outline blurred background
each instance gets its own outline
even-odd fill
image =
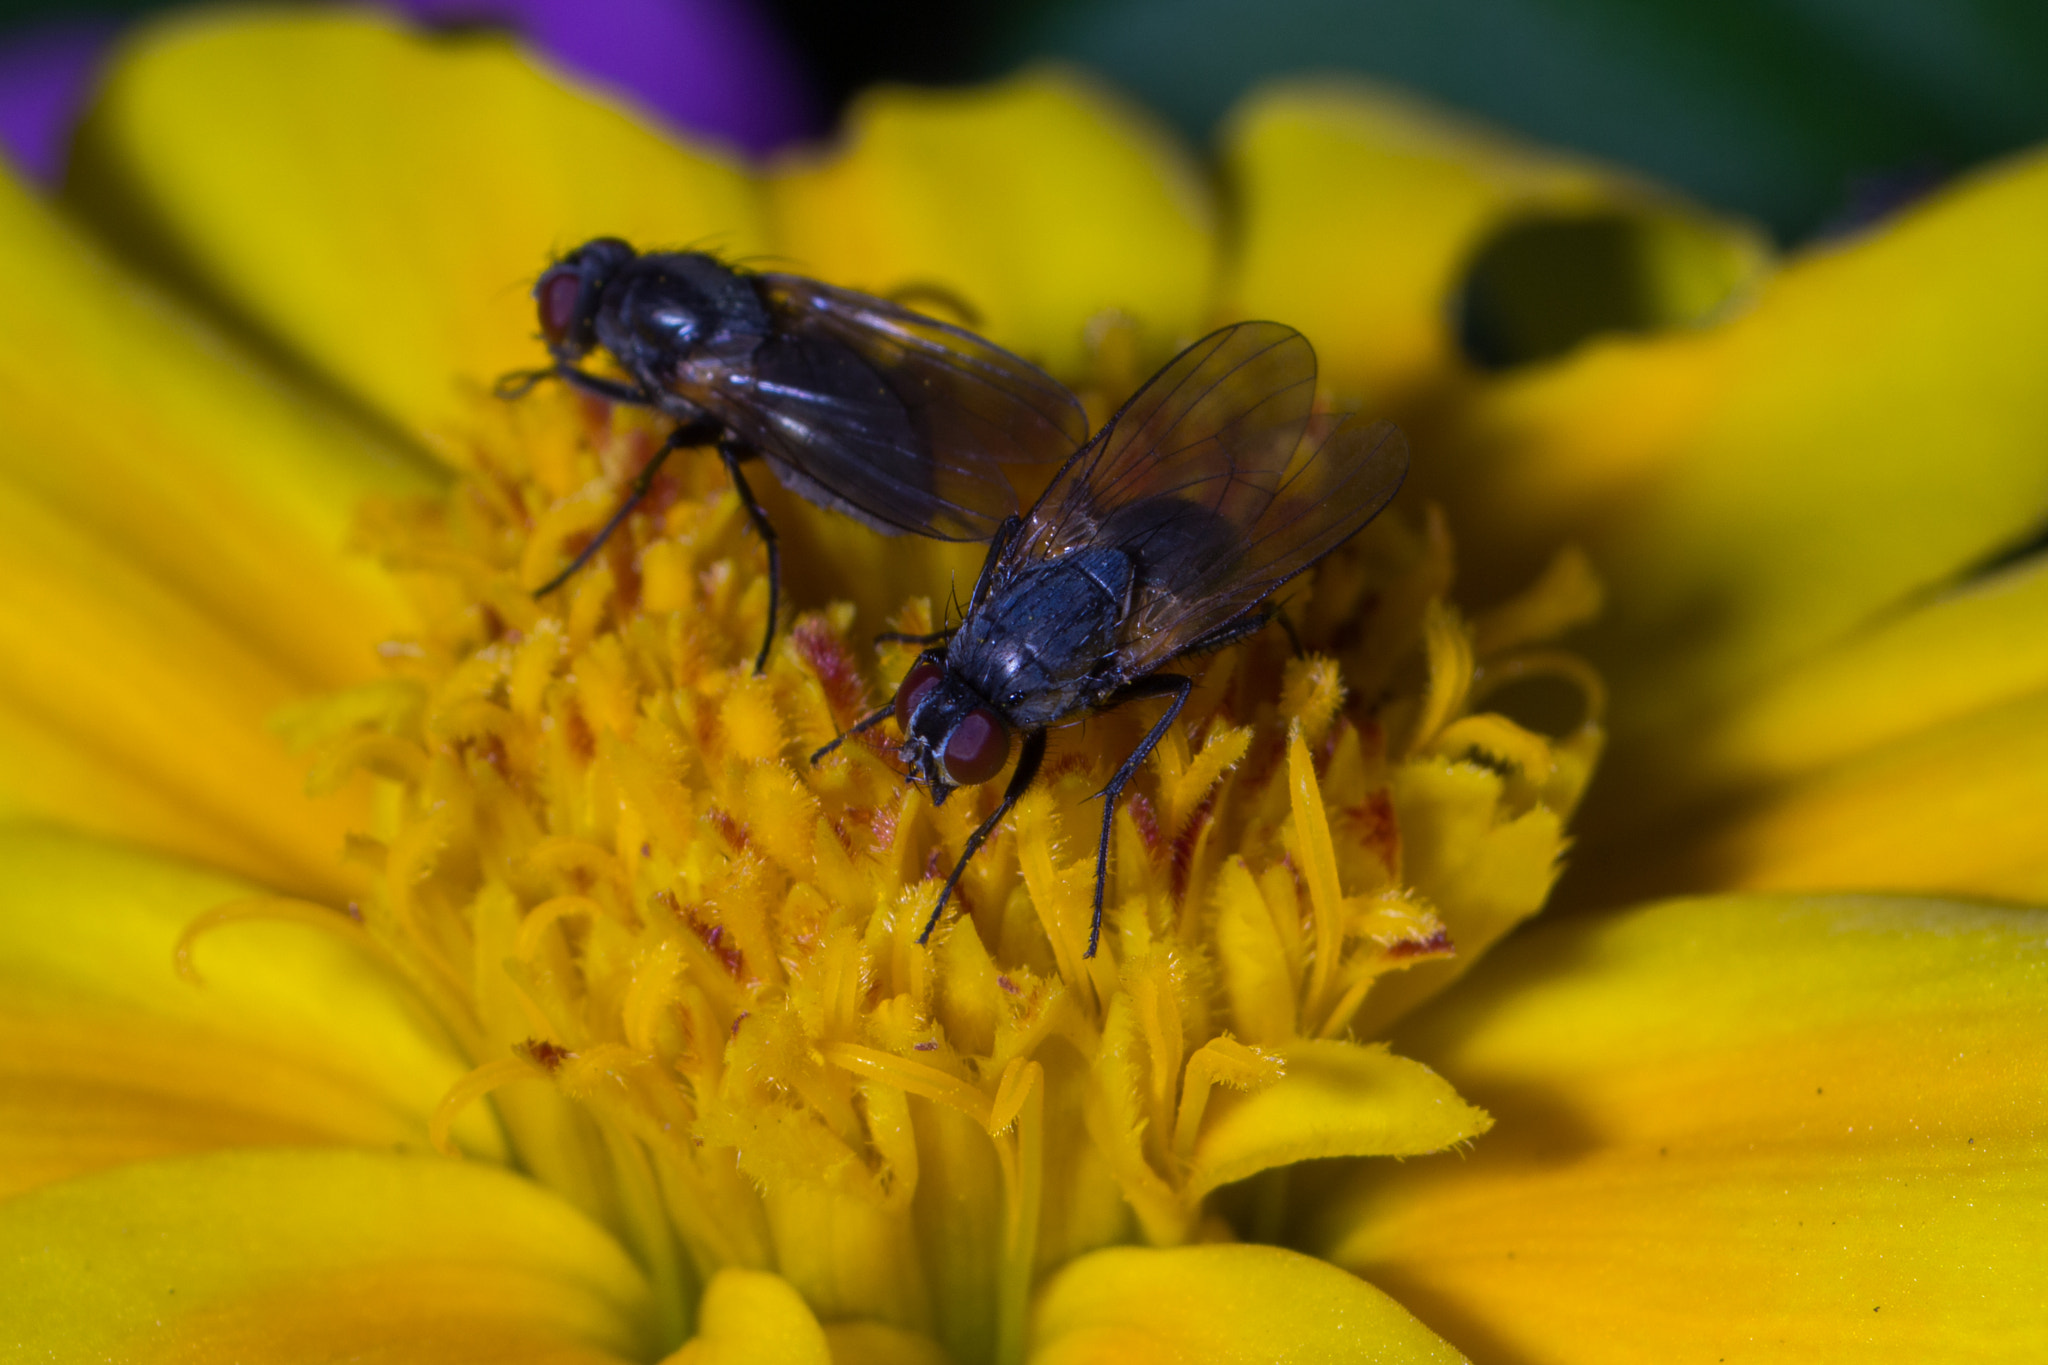
[[[1858,224],[1993,155],[2048,137],[2048,3],[2036,0],[1336,0],[588,0],[409,0],[391,5],[432,24],[518,28],[570,67],[630,91],[680,124],[725,135],[756,153],[830,129],[836,111],[858,89],[884,79],[940,84],[983,80],[1035,59],[1064,58],[1101,72],[1204,146],[1216,122],[1245,89],[1270,75],[1346,71],[1391,81],[1542,140],[1632,166],[1713,206],[1757,219],[1785,246]],[[14,162],[47,180],[59,172],[63,137],[108,41],[164,0],[0,0],[0,128]],[[692,67],[693,36],[715,29],[722,37],[718,70]]]

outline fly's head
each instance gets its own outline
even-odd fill
[[[956,787],[984,784],[999,774],[1009,759],[1009,728],[1003,717],[946,665],[943,649],[925,653],[905,676],[895,699],[895,716],[903,738],[899,751],[914,779],[927,783],[934,806],[941,805]]]
[[[596,319],[607,285],[638,255],[628,243],[614,238],[596,238],[571,252],[543,273],[533,290],[542,337],[557,363],[570,364],[581,359],[597,346]]]

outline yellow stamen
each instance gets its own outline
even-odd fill
[[[1331,835],[1314,769],[1302,736],[1297,732],[1290,740],[1288,752],[1289,787],[1296,840],[1301,859],[1301,871],[1309,891],[1315,937],[1305,1009],[1312,1015],[1322,1007],[1330,977],[1337,964],[1341,939],[1340,909],[1342,900]]]
[[[1181,1102],[1173,1132],[1173,1147],[1177,1158],[1184,1164],[1191,1158],[1212,1088],[1219,1083],[1240,1090],[1251,1090],[1276,1082],[1284,1072],[1284,1062],[1226,1036],[1213,1039],[1195,1053],[1188,1065]]]
[[[450,1136],[454,1122],[468,1106],[500,1087],[521,1080],[547,1079],[551,1066],[538,1060],[531,1050],[480,1065],[469,1072],[448,1091],[437,1105],[427,1124],[429,1140],[436,1150],[447,1156],[460,1155]],[[559,1054],[550,1049],[539,1054],[559,1061]]]
[[[943,585],[942,546],[875,539],[789,498],[773,504],[799,605],[820,576],[858,600],[797,617],[758,678],[751,667],[767,604],[760,555],[714,456],[682,451],[592,562],[544,600],[529,593],[609,508],[648,447],[647,419],[536,393],[531,423],[481,422],[469,480],[444,507],[372,509],[363,530],[417,590],[422,636],[386,651],[398,677],[302,711],[293,728],[322,775],[367,769],[384,781],[378,828],[353,844],[372,881],[360,932],[419,987],[478,1066],[444,1098],[431,1127],[439,1147],[464,1106],[490,1095],[523,1164],[611,1223],[665,1293],[684,1294],[725,1267],[774,1268],[802,1290],[823,1320],[862,1316],[937,1335],[959,1360],[1022,1360],[1028,1298],[1045,1268],[1112,1240],[1186,1241],[1218,1220],[1210,1189],[1306,1153],[1357,1152],[1329,1133],[1323,1072],[1282,1067],[1281,1055],[1366,1056],[1348,1037],[1373,1011],[1381,978],[1419,964],[1439,973],[1465,923],[1483,940],[1540,905],[1600,737],[1598,678],[1536,640],[1596,597],[1581,562],[1564,556],[1530,593],[1485,618],[1483,641],[1444,600],[1453,556],[1442,516],[1384,517],[1318,569],[1298,619],[1314,652],[1297,659],[1276,631],[1187,666],[1197,682],[1183,714],[1117,806],[1100,950],[1090,959],[1100,788],[1151,718],[1119,709],[1053,732],[1041,776],[969,866],[932,937],[919,942],[942,882],[1001,786],[962,790],[937,809],[894,763],[886,724],[813,766],[806,756],[884,698],[916,651],[891,645],[871,667],[862,622],[928,629],[933,605],[861,596],[912,564]],[[1575,682],[1588,699],[1580,729],[1557,741],[1471,707],[1483,689],[1542,675]],[[1276,1174],[1261,1197],[1274,1219],[1289,1186]]]
[[[174,968],[181,977],[196,985],[204,982],[192,960],[192,949],[200,937],[227,924],[263,920],[302,924],[343,937],[377,957],[392,961],[382,945],[363,931],[361,923],[326,906],[289,897],[259,896],[218,906],[194,919],[180,934],[173,948]]]

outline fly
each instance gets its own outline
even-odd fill
[[[665,459],[678,448],[714,443],[768,556],[769,621],[754,671],[765,670],[779,603],[780,564],[777,538],[740,465],[760,457],[786,488],[885,534],[908,532],[954,541],[986,541],[1017,511],[1017,498],[1000,465],[1064,460],[1087,439],[1088,422],[1076,398],[1039,369],[976,335],[870,296],[794,275],[742,271],[702,252],[639,252],[622,240],[598,237],[571,252],[542,274],[533,291],[550,367],[505,377],[498,392],[514,398],[551,376],[614,403],[653,408],[674,421],[674,428],[636,476],[624,501],[571,563],[534,593],[549,594],[585,565],[647,493]],[[591,373],[581,363],[598,351],[610,356],[623,378]]]
[[[972,856],[1030,786],[1044,757],[1047,728],[1073,717],[1149,698],[1168,698],[1166,710],[1106,784],[1088,956],[1099,946],[1115,802],[1182,709],[1194,683],[1185,675],[1160,671],[1176,660],[1222,647],[1257,632],[1272,617],[1271,594],[1362,529],[1396,493],[1409,466],[1405,439],[1389,423],[1346,416],[1305,456],[1317,375],[1314,351],[1301,333],[1272,322],[1250,322],[1224,328],[1196,342],[1154,376],[1058,474],[1029,512],[999,528],[959,626],[930,638],[889,704],[856,724],[856,732],[894,715],[903,736],[899,753],[938,806],[957,788],[991,782],[1008,764],[1013,731],[1024,738],[999,807],[969,837],[918,940],[928,939]]]

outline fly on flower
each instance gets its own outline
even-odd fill
[[[1088,956],[1099,945],[1113,814],[1117,798],[1177,716],[1194,684],[1187,676],[1158,671],[1179,658],[1216,649],[1254,633],[1272,618],[1271,594],[1363,528],[1397,491],[1409,466],[1405,439],[1388,423],[1346,416],[1312,452],[1299,459],[1311,420],[1317,370],[1314,352],[1302,334],[1279,324],[1253,321],[1220,330],[1193,344],[1150,380],[1059,473],[1027,515],[999,529],[959,626],[930,638],[889,705],[858,723],[859,731],[894,713],[903,736],[900,754],[940,805],[955,788],[992,781],[1008,762],[1011,731],[1023,732],[1022,749],[1000,805],[970,836],[919,939],[928,937],[972,856],[1033,781],[1045,751],[1047,728],[1075,716],[1147,698],[1171,698],[1165,712],[1107,783]]]
[[[622,240],[598,237],[569,253],[541,276],[534,289],[541,334],[554,362],[549,368],[507,376],[499,394],[516,398],[542,378],[555,377],[612,402],[655,408],[677,424],[636,477],[623,504],[567,567],[535,592],[544,596],[581,569],[644,496],[669,453],[683,447],[716,443],[742,503],[769,553],[769,622],[755,670],[765,669],[779,600],[779,556],[774,532],[740,469],[745,460],[761,457],[785,487],[887,534],[910,532],[944,540],[987,541],[1017,510],[1016,495],[999,465],[1063,460],[1087,439],[1088,421],[1076,398],[1037,368],[976,335],[874,297],[793,275],[745,272],[702,252],[639,252]],[[601,350],[624,378],[590,373],[580,363]]]

